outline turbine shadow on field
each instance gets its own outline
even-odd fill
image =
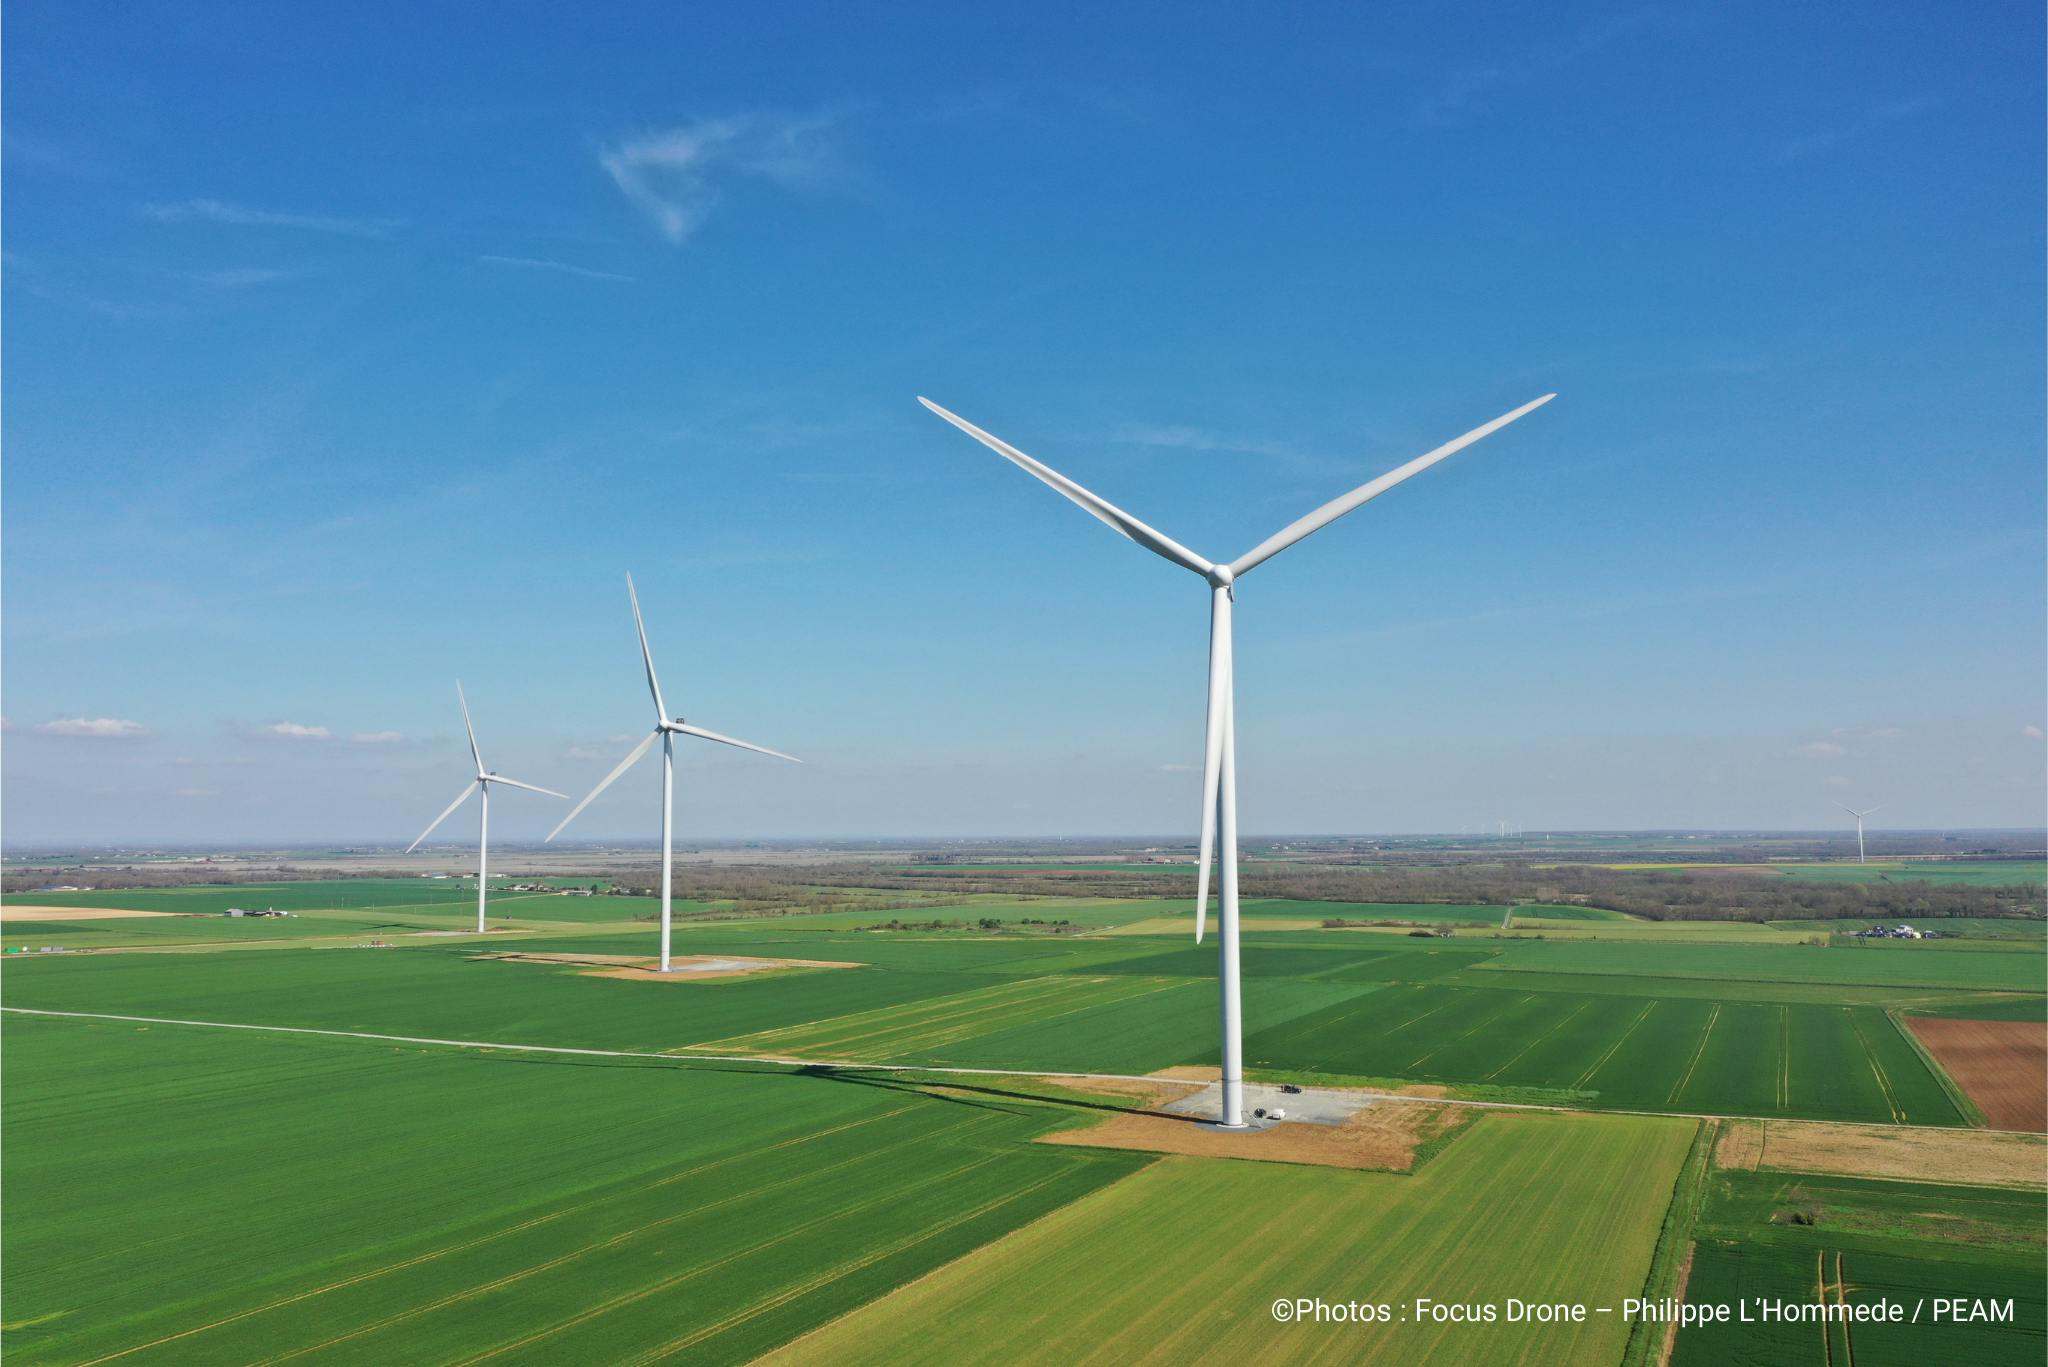
[[[1143,1113],[1165,1119],[1201,1123],[1201,1117],[1151,1111],[1140,1105],[1126,1105],[1068,1097],[1054,1097],[1032,1092],[984,1084],[948,1080],[938,1081],[918,1081],[886,1075],[820,1067],[803,1069],[805,1073],[837,1082],[874,1087],[890,1091],[916,1093],[953,1103],[1014,1114],[1022,1113],[1019,1107],[1012,1105],[995,1105],[952,1094],[962,1092],[1013,1102],[1111,1114]]]

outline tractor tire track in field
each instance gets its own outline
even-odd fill
[[[1447,1046],[1461,1041],[1510,1011],[1535,999],[1535,994],[1531,993],[1516,1001],[1507,1002],[1486,1015],[1461,1034],[1438,1044],[1404,1067],[1409,1070],[1418,1067],[1429,1058],[1439,1053]]]
[[[1855,1012],[1844,1008],[1848,1013],[1851,1028],[1877,1081],[1895,1122],[1904,1124],[1906,1117],[1887,1075],[1877,1058]]]
[[[795,1175],[631,1228],[495,1279],[356,1327],[347,1333],[259,1361],[258,1367],[266,1367],[349,1341],[543,1273],[553,1271],[592,1252],[618,1247],[639,1237],[753,1198],[812,1181],[815,1177],[851,1166],[877,1156],[982,1122],[987,1117],[974,1117],[936,1130],[921,1131],[895,1143],[863,1150],[838,1162],[801,1171]],[[806,1232],[808,1225],[696,1269],[687,1275],[709,1271],[765,1247]],[[939,1177],[857,1205],[855,1211],[864,1210]],[[940,1178],[968,1171],[1000,1155],[993,1155],[967,1167],[942,1174]]]
[[[456,1367],[467,1367],[532,1344],[658,1294],[763,1251],[812,1235],[820,1224],[861,1215],[881,1206],[892,1204],[912,1192],[954,1180],[1007,1156],[995,1151],[963,1166],[935,1173],[910,1186],[888,1190],[819,1219],[811,1218],[778,1235],[756,1242],[713,1261],[692,1268],[592,1306],[578,1314],[462,1360]],[[567,1256],[574,1258],[592,1249],[629,1240],[654,1225],[630,1230],[603,1245],[594,1245]],[[857,1270],[858,1265],[837,1264],[828,1276],[814,1280],[811,1286],[833,1280],[847,1270]],[[491,1288],[475,1288],[461,1296],[448,1298],[448,1304]],[[1064,1174],[1054,1173],[1026,1191],[1055,1180]],[[663,1223],[696,1215],[699,1211],[693,1210]]]
[[[633,1359],[634,1367],[661,1360],[780,1306],[802,1295],[946,1233],[962,1225],[1029,1196],[1058,1180],[1064,1174],[1053,1174],[1027,1186],[1005,1194],[942,1223],[901,1239],[853,1262],[836,1266],[827,1273],[790,1288],[743,1311]]]
[[[1721,1003],[1715,1003],[1701,1036],[1700,1041],[1684,1073],[1667,1097],[1667,1104],[1674,1104],[1694,1073],[1705,1051],[1721,1012]]]
[[[1777,1073],[1777,1103],[1781,1109],[1790,1109],[1790,1052],[1789,1007],[1781,1006],[1779,1010],[1780,1017],[1779,1050]]]
[[[1554,1023],[1551,1027],[1532,1038],[1525,1046],[1505,1062],[1486,1075],[1486,1080],[1490,1081],[1515,1063],[1539,1044],[1586,1010],[1594,1000],[1589,997],[1574,1010]]]
[[[472,1249],[562,1219],[615,1198],[615,1192],[535,1217],[465,1242],[441,1248],[239,1312],[214,1321],[79,1363],[78,1367],[90,1367],[232,1324],[261,1314]],[[893,1110],[718,1159],[654,1180],[648,1188],[659,1188],[761,1154],[807,1144],[853,1128],[886,1120],[915,1109],[909,1105]]]
[[[1589,1080],[1598,1073],[1622,1046],[1642,1022],[1662,1002],[1653,1000],[1647,1003],[1635,1019],[1616,1041],[1582,1074],[1573,1083],[1574,1090],[1583,1089]]]

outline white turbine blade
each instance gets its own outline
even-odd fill
[[[466,700],[461,684],[458,679],[457,684],[458,697],[462,710],[469,743],[479,777],[485,773],[485,767],[482,763],[470,716],[467,709]]]
[[[418,847],[438,826],[457,810],[476,789],[478,785],[476,780],[470,780],[458,796],[426,829],[406,850],[408,854]]]
[[[795,763],[803,763],[795,757],[697,726],[678,722],[670,724],[668,730],[752,751]]]
[[[1217,834],[1217,810],[1225,719],[1228,714],[1228,692],[1231,670],[1230,639],[1212,628],[1202,788],[1203,808],[1199,851],[1198,890],[1195,906],[1195,942],[1199,945],[1203,939],[1208,905],[1211,870]]]
[[[545,839],[551,841],[593,800],[645,754],[653,744],[663,733],[658,729],[651,732],[583,799],[579,802]]]
[[[667,722],[668,716],[658,684],[632,578],[630,573],[626,576],[647,678],[659,721]]]
[[[1234,577],[1243,573],[1418,473],[1513,422],[1556,397],[1554,393],[1540,397],[1345,494],[1291,524],[1230,564]]]
[[[920,395],[918,401],[926,408],[1022,468],[1062,494],[1120,534],[1172,562],[1206,577],[1214,567],[1210,562],[1049,467]]]
[[[493,784],[501,784],[525,790],[566,799],[569,795],[495,774],[485,775],[484,781]]]

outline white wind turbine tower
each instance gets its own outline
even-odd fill
[[[671,967],[673,794],[673,736],[685,735],[749,750],[794,763],[802,763],[795,757],[684,722],[681,717],[671,718],[665,707],[652,661],[631,574],[626,577],[648,685],[656,713],[654,728],[546,837],[550,842],[595,798],[638,761],[659,738],[663,748],[660,972],[667,973]]]
[[[1838,803],[1845,812],[1855,817],[1858,841],[1858,863],[1865,863],[1864,826],[1864,819],[1882,808],[1873,808],[1859,811]]]
[[[1414,475],[1518,419],[1556,396],[1546,394],[1335,499],[1287,526],[1234,561],[1214,564],[1024,453],[921,396],[919,403],[1059,492],[1122,535],[1167,560],[1202,577],[1210,585],[1212,615],[1203,780],[1203,810],[1195,930],[1196,943],[1203,939],[1212,857],[1216,856],[1220,828],[1219,956],[1222,1074],[1222,1126],[1243,1127],[1242,1022],[1239,956],[1238,849],[1235,771],[1232,624],[1235,581],[1249,570]]]
[[[475,778],[408,848],[406,853],[411,853],[474,792],[480,793],[482,798],[479,839],[478,933],[486,933],[488,831],[490,784],[500,784],[565,799],[567,795],[499,775],[486,769],[481,759],[462,688],[457,680],[458,699],[463,713],[466,731],[476,769]]]

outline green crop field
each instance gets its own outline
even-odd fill
[[[10,1361],[384,1361],[624,1362],[683,1352],[694,1361],[741,1362],[1138,1168],[1140,1156],[1027,1143],[1067,1117],[1039,1106],[965,1106],[911,1091],[756,1069],[621,1060],[563,1060],[192,1029],[14,1018],[7,1020],[7,1348]]]
[[[1504,945],[1502,955],[1484,966],[1487,972],[1531,971],[1730,979],[1741,980],[1993,990],[2039,991],[2048,961],[2036,956],[1946,948],[1921,941],[1898,953],[1868,947],[1701,944],[1684,946],[1653,944],[1523,940]]]
[[[1458,987],[1423,983],[1397,985],[1257,1030],[1245,1040],[1247,1066],[1285,1072],[1368,1078],[1397,1078],[1554,1092],[1579,1104],[1630,1109],[1955,1125],[1964,1120],[1929,1067],[1880,1008],[1788,1003],[1779,1004]]]
[[[1605,908],[1575,905],[1547,904],[1525,904],[1514,907],[1514,918],[1542,921],[1628,922],[1635,919],[1621,912]]]
[[[1035,1357],[1062,1362],[1182,1361],[1203,1354],[1234,1361],[1577,1364],[1616,1360],[1628,1331],[1616,1315],[1591,1315],[1580,1325],[1440,1324],[1413,1319],[1415,1297],[1447,1302],[1578,1300],[1611,1306],[1638,1292],[1692,1127],[1682,1121],[1500,1114],[1484,1118],[1414,1176],[1192,1159],[1170,1159],[1080,1201],[785,1350],[778,1363],[1014,1362],[1025,1334]],[[1383,1303],[1410,1318],[1384,1325],[1275,1323],[1267,1308],[1276,1298],[1315,1297]]]
[[[411,938],[390,951],[274,946],[257,953],[38,955],[8,965],[7,1000],[21,1006],[559,1046],[770,1054],[904,1064],[1129,1073],[1214,1061],[1215,951],[1175,938],[821,931],[778,919],[687,924],[677,935],[679,953],[828,959],[865,965],[663,985],[592,977],[574,967],[475,957],[528,944],[547,951],[647,955],[651,932],[569,924],[527,934]],[[1678,944],[1662,946],[1445,941],[1315,932],[1249,935],[1244,950],[1248,1065],[1271,1074],[1415,1080],[1521,1091],[1598,1107],[1939,1124],[1962,1123],[1944,1090],[1879,1007],[1958,1009],[2013,997],[1894,985],[1926,975],[1892,971],[1938,954],[1939,976],[1988,986],[2018,975],[1956,974],[1954,963],[2032,962],[2034,955]],[[1648,963],[1685,978],[1655,978],[1625,971]],[[1840,968],[1801,980],[1798,968]]]
[[[2048,880],[2048,863],[2040,860],[1916,860],[1872,861],[1866,863],[1776,864],[1768,866],[1787,878],[1814,880],[1864,882],[1881,881],[1922,881],[1991,886],[2029,886],[2040,890]]]
[[[1724,1363],[2005,1364],[2034,1367],[2048,1350],[2048,1295],[2044,1295],[2043,1231],[2040,1194],[1787,1174],[1718,1172],[1711,1177],[1686,1295],[1693,1304],[1750,1304],[1752,1319],[1688,1327],[1679,1334],[1672,1359],[1676,1367],[1707,1367]],[[1848,1327],[1766,1322],[1759,1316],[1757,1297],[1806,1302],[1836,1298],[1836,1282],[1851,1306],[1888,1298],[1920,1313],[1917,1323],[1865,1322]],[[2012,1322],[1935,1323],[1926,1298],[1941,1296],[2012,1302]]]

